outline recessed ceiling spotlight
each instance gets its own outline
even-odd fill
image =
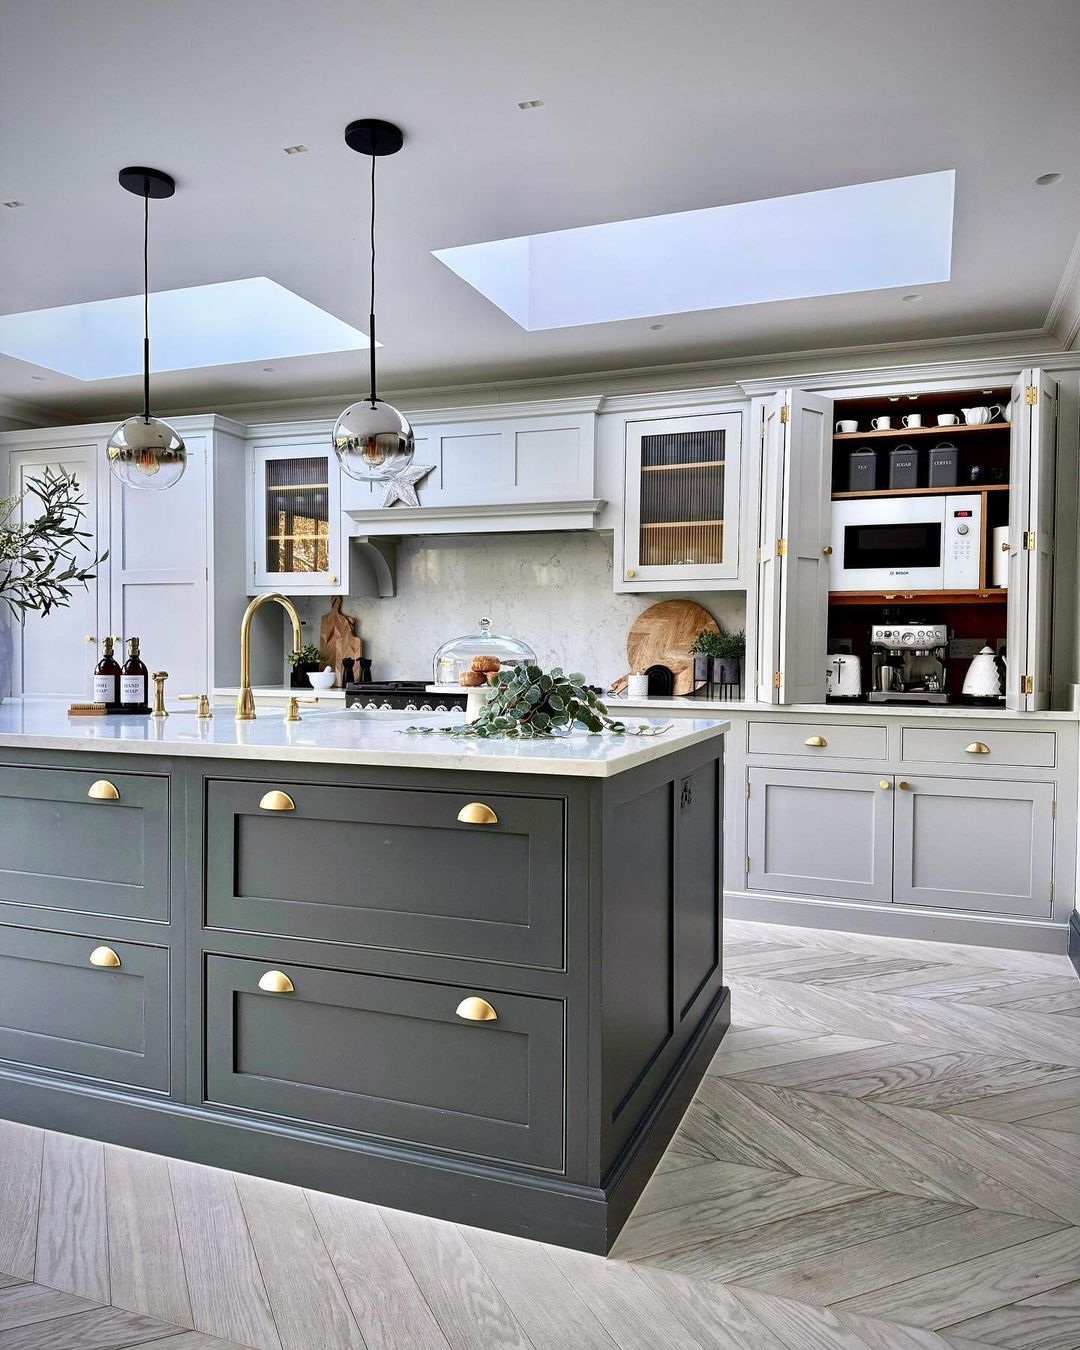
[[[288,155],[294,155],[308,152],[308,147],[302,144],[298,144],[287,147],[284,147],[284,152]]]
[[[910,293],[901,297],[902,301],[907,302],[918,302],[923,298],[921,294],[917,293]]]
[[[30,377],[33,381],[44,381],[46,377],[41,375],[35,374]]]
[[[4,207],[9,208],[19,208],[25,206],[25,202],[18,200],[10,200],[3,203]]]
[[[521,101],[517,103],[517,107],[521,110],[531,110],[543,107],[545,102],[541,99],[531,99],[529,100]]]
[[[650,325],[649,326],[651,331],[658,332],[666,329],[667,325],[663,323],[655,323]]]
[[[263,366],[262,369],[263,373],[271,373],[276,369],[272,366]]]
[[[1037,176],[1034,181],[1036,185],[1043,186],[1047,186],[1055,184],[1060,180],[1062,176],[1060,172],[1050,172]]]

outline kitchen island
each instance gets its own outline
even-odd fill
[[[724,720],[680,720],[655,736],[586,736],[522,743],[405,732],[409,721],[353,712],[310,712],[297,724],[268,709],[246,724],[228,716],[68,718],[62,705],[43,700],[0,705],[0,1117],[589,1250],[606,1253],[667,1144],[730,1020],[721,967]]]

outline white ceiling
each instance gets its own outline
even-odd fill
[[[386,389],[514,379],[773,352],[1042,329],[1080,225],[1080,5],[1074,0],[731,0],[181,0],[0,0],[0,199],[26,203],[0,212],[0,313],[127,295],[140,285],[140,205],[115,183],[120,166],[149,163],[177,177],[177,196],[152,206],[152,287],[165,289],[265,275],[362,330],[366,328],[366,162],[343,146],[343,125],[359,116],[385,116],[404,127],[405,151],[380,165],[380,368]],[[896,289],[526,333],[430,255],[437,248],[952,168],[957,170],[953,277],[906,304]],[[364,354],[348,353],[165,373],[155,381],[157,406],[192,409],[246,401],[365,392]],[[121,413],[139,397],[137,378],[85,383],[0,356],[0,395],[80,418]],[[1036,175],[1061,171],[1056,187],[1035,187]],[[517,101],[535,98],[545,106],[522,113]]]

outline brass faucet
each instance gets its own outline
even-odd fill
[[[290,599],[278,593],[263,593],[251,600],[243,616],[240,629],[240,689],[237,699],[235,717],[237,721],[255,720],[256,715],[255,704],[250,682],[250,631],[252,619],[256,611],[265,603],[273,601],[280,605],[291,620],[293,631],[293,647],[296,651],[303,646],[301,622],[298,614]]]

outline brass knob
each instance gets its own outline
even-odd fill
[[[1001,546],[1001,551],[1008,553],[1010,550],[1010,545],[1008,539],[1002,541]]]
[[[485,804],[477,802],[472,802],[465,805],[458,813],[457,818],[458,822],[480,825],[492,825],[498,823],[498,818],[494,810]]]
[[[112,782],[103,779],[93,782],[87,792],[87,797],[94,800],[119,800],[119,792]]]
[[[884,778],[880,780],[879,785],[882,790],[889,790],[891,786],[890,780]]]
[[[96,640],[95,635],[89,634],[84,635],[84,641],[89,644],[93,644]]]
[[[292,798],[285,792],[278,790],[271,790],[263,795],[259,803],[260,809],[271,811],[291,811],[295,809],[295,804]]]
[[[823,737],[819,735],[814,735],[807,738],[804,742],[807,747],[824,748],[827,746],[827,740]]]
[[[901,780],[898,784],[899,789],[906,791],[909,790],[911,785],[907,781]]]
[[[625,574],[626,578],[630,579],[635,576],[635,570],[632,568],[627,568]]]
[[[329,584],[336,584],[338,579],[336,574],[329,574],[327,579]]]
[[[120,967],[121,961],[116,952],[110,947],[106,945],[100,945],[91,952],[89,959],[90,964],[97,967],[108,968]]]
[[[463,1000],[456,1008],[456,1014],[465,1020],[484,1021],[497,1020],[497,1013],[490,1003],[478,996],[470,996]]]
[[[990,754],[990,748],[984,743],[980,741],[974,741],[965,747],[965,753],[984,755]]]
[[[294,993],[294,986],[291,980],[285,973],[278,970],[268,970],[258,980],[258,987],[265,992],[280,993]]]
[[[822,550],[823,555],[827,557],[831,556],[833,553],[833,547],[830,545],[825,545]]]

